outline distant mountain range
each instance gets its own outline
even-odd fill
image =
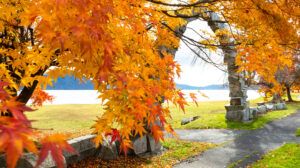
[[[79,85],[79,81],[78,79],[76,80],[74,76],[71,77],[67,76],[63,77],[65,78],[60,78],[59,76],[56,83],[53,83],[53,87],[49,86],[48,85],[47,90],[93,90],[94,88],[94,83],[93,85],[89,79],[86,83],[80,83]],[[228,88],[228,84],[226,85],[220,85],[214,84],[216,85],[210,85],[201,87],[193,86],[182,84],[176,84],[176,87],[181,89],[188,90],[227,90]]]
[[[85,83],[83,83],[83,82],[79,84],[79,80],[77,78],[76,80],[74,76],[71,77],[67,75],[63,78],[59,77],[57,78],[57,82],[55,83],[53,83],[53,87],[52,87],[48,85],[46,90],[93,90],[94,88],[94,84],[91,83],[91,80],[89,80]]]
[[[181,89],[188,90],[228,90],[228,84],[223,84],[225,85],[220,84],[216,84],[204,86],[192,86],[184,84],[176,84],[176,87]]]

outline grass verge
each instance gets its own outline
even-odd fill
[[[117,160],[106,161],[96,158],[92,157],[85,160],[79,162],[70,166],[70,168],[84,167],[88,168],[97,167],[107,168],[112,167],[124,167],[128,168],[145,167],[157,167],[155,168],[164,167],[171,167],[175,164],[181,161],[197,155],[203,152],[208,149],[217,146],[214,144],[208,143],[192,142],[184,141],[173,139],[166,139],[162,144],[164,148],[168,149],[168,151],[159,156],[151,157],[153,158],[146,158],[148,159],[134,157],[130,156],[126,157],[122,156]]]
[[[287,103],[287,110],[273,111],[261,116],[251,123],[246,123],[234,122],[226,121],[225,116],[226,112],[224,108],[225,102],[201,102],[199,107],[192,104],[186,108],[186,113],[180,113],[178,109],[174,106],[171,106],[170,109],[172,113],[172,118],[167,121],[172,124],[174,129],[210,129],[214,128],[219,129],[247,129],[251,130],[261,128],[263,125],[272,120],[281,118],[289,115],[295,112],[300,108],[300,103]],[[200,116],[200,118],[186,125],[181,125],[181,120],[184,118],[192,117],[194,116]],[[252,101],[252,104],[261,100],[259,99]]]
[[[290,103],[287,105],[288,109],[279,111],[270,112],[260,117],[255,121],[251,123],[227,122],[225,118],[225,109],[224,107],[227,103],[227,101],[212,101],[210,102],[200,102],[198,107],[193,103],[186,107],[186,112],[184,113],[177,107],[170,105],[169,108],[171,112],[172,118],[166,120],[176,129],[202,129],[206,128],[229,129],[255,129],[259,128],[263,125],[272,120],[284,117],[294,112],[300,108],[300,103]],[[104,111],[102,105],[98,104],[73,104],[69,105],[47,105],[40,108],[36,111],[26,113],[30,120],[37,120],[33,123],[33,127],[42,129],[42,132],[46,134],[57,132],[68,134],[73,137],[89,134],[91,133],[90,127],[92,126],[96,117],[101,115]],[[186,125],[181,126],[181,120],[184,118],[193,117],[194,116],[200,116],[200,118]],[[263,97],[255,100],[249,100],[253,107],[258,102],[263,101]],[[294,98],[296,101],[296,94]]]
[[[300,144],[294,143],[287,143],[282,146],[270,152],[266,155],[262,159],[250,166],[250,168],[263,168],[267,167],[280,168],[296,168],[300,167]]]

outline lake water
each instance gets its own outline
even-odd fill
[[[54,104],[52,105],[61,104],[97,104],[101,103],[101,100],[97,98],[99,94],[97,91],[93,90],[47,90],[46,92],[50,93],[49,94],[54,96],[55,98],[52,103],[45,103],[45,105],[47,105]],[[209,97],[210,98],[206,98],[202,96],[195,90],[183,90],[184,95],[190,95],[188,94],[192,92],[197,94],[196,95],[198,99],[198,101],[214,101],[229,100],[229,91],[227,90],[202,90],[201,93],[202,93]],[[246,93],[248,93],[248,99],[255,99],[261,96],[256,90],[250,90]],[[188,96],[187,97],[187,101],[192,101]]]

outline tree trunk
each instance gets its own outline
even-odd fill
[[[18,101],[25,104],[28,102],[34,91],[38,83],[38,82],[36,79],[30,87],[24,87],[21,92],[19,96],[17,97],[17,101]],[[0,116],[7,116],[11,117],[13,116],[11,112],[12,111],[6,110],[8,111],[4,111],[0,110],[1,111]],[[12,91],[13,91],[11,95],[12,96],[14,97],[17,96],[17,91],[15,89],[9,88],[11,92]]]
[[[24,87],[17,99],[17,101],[21,102],[25,104],[29,101],[30,97],[32,96],[35,89],[38,83],[38,82],[36,79],[30,87]]]
[[[271,102],[274,103],[278,103],[282,102],[282,98],[280,94],[273,93],[273,98]]]
[[[290,87],[286,86],[287,95],[288,99],[288,102],[293,102],[293,99],[292,99]]]
[[[35,80],[32,85],[28,87],[24,87],[21,92],[17,99],[17,101],[21,102],[25,104],[27,104],[27,103],[33,94],[33,93],[37,86],[39,82],[40,81]],[[46,71],[49,68],[47,67],[44,69],[40,69],[36,74],[32,75],[33,77],[36,76],[43,76]]]

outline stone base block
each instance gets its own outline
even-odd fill
[[[112,143],[105,141],[103,141],[103,144],[98,148],[100,148],[99,153],[96,154],[96,158],[97,157],[104,160],[114,160],[118,159],[118,152],[116,144],[116,142],[112,142]]]
[[[250,108],[250,115],[249,119],[252,120],[256,118],[257,118],[257,110],[258,112],[257,108],[251,107]]]
[[[282,103],[282,105],[283,109],[287,109],[287,107],[285,103]]]
[[[264,105],[260,105],[262,106],[258,106],[257,109],[257,113],[260,114],[265,114],[267,111],[267,107]]]
[[[145,136],[137,138],[137,139],[132,142],[132,147],[133,145],[134,150],[133,150],[135,155],[137,155],[147,152],[147,137],[145,134]]]
[[[89,135],[85,136],[79,137],[68,141],[69,144],[77,151],[79,155],[68,152],[63,152],[63,154],[66,160],[67,164],[72,164],[84,159],[85,159],[91,156],[95,156],[95,155],[99,149],[100,148],[95,148],[95,144],[92,142],[94,138],[94,135]]]
[[[148,143],[148,147],[147,147],[149,152],[154,153],[158,153],[162,151],[163,149],[162,145],[160,141],[158,142],[156,142],[154,137],[152,136],[154,135],[147,135]]]
[[[245,121],[249,121],[250,119],[250,111],[248,107],[246,106],[248,105],[234,105],[236,106],[227,105],[226,107],[225,105],[226,112],[226,116],[225,116],[227,120],[232,121],[238,121],[240,122]]]
[[[148,133],[143,136],[143,138],[142,138],[138,135],[134,137],[131,137],[132,142],[131,144],[134,148],[135,149],[127,148],[127,155],[143,156],[144,154],[149,153],[146,155],[152,154],[150,155],[155,155],[162,152],[163,148],[161,143],[160,140],[157,144],[153,136]],[[119,152],[120,150],[120,143],[117,143],[117,148]],[[123,150],[120,154],[124,154]]]
[[[286,104],[284,103],[277,103],[276,106],[277,111],[278,110],[282,110],[286,109]]]

